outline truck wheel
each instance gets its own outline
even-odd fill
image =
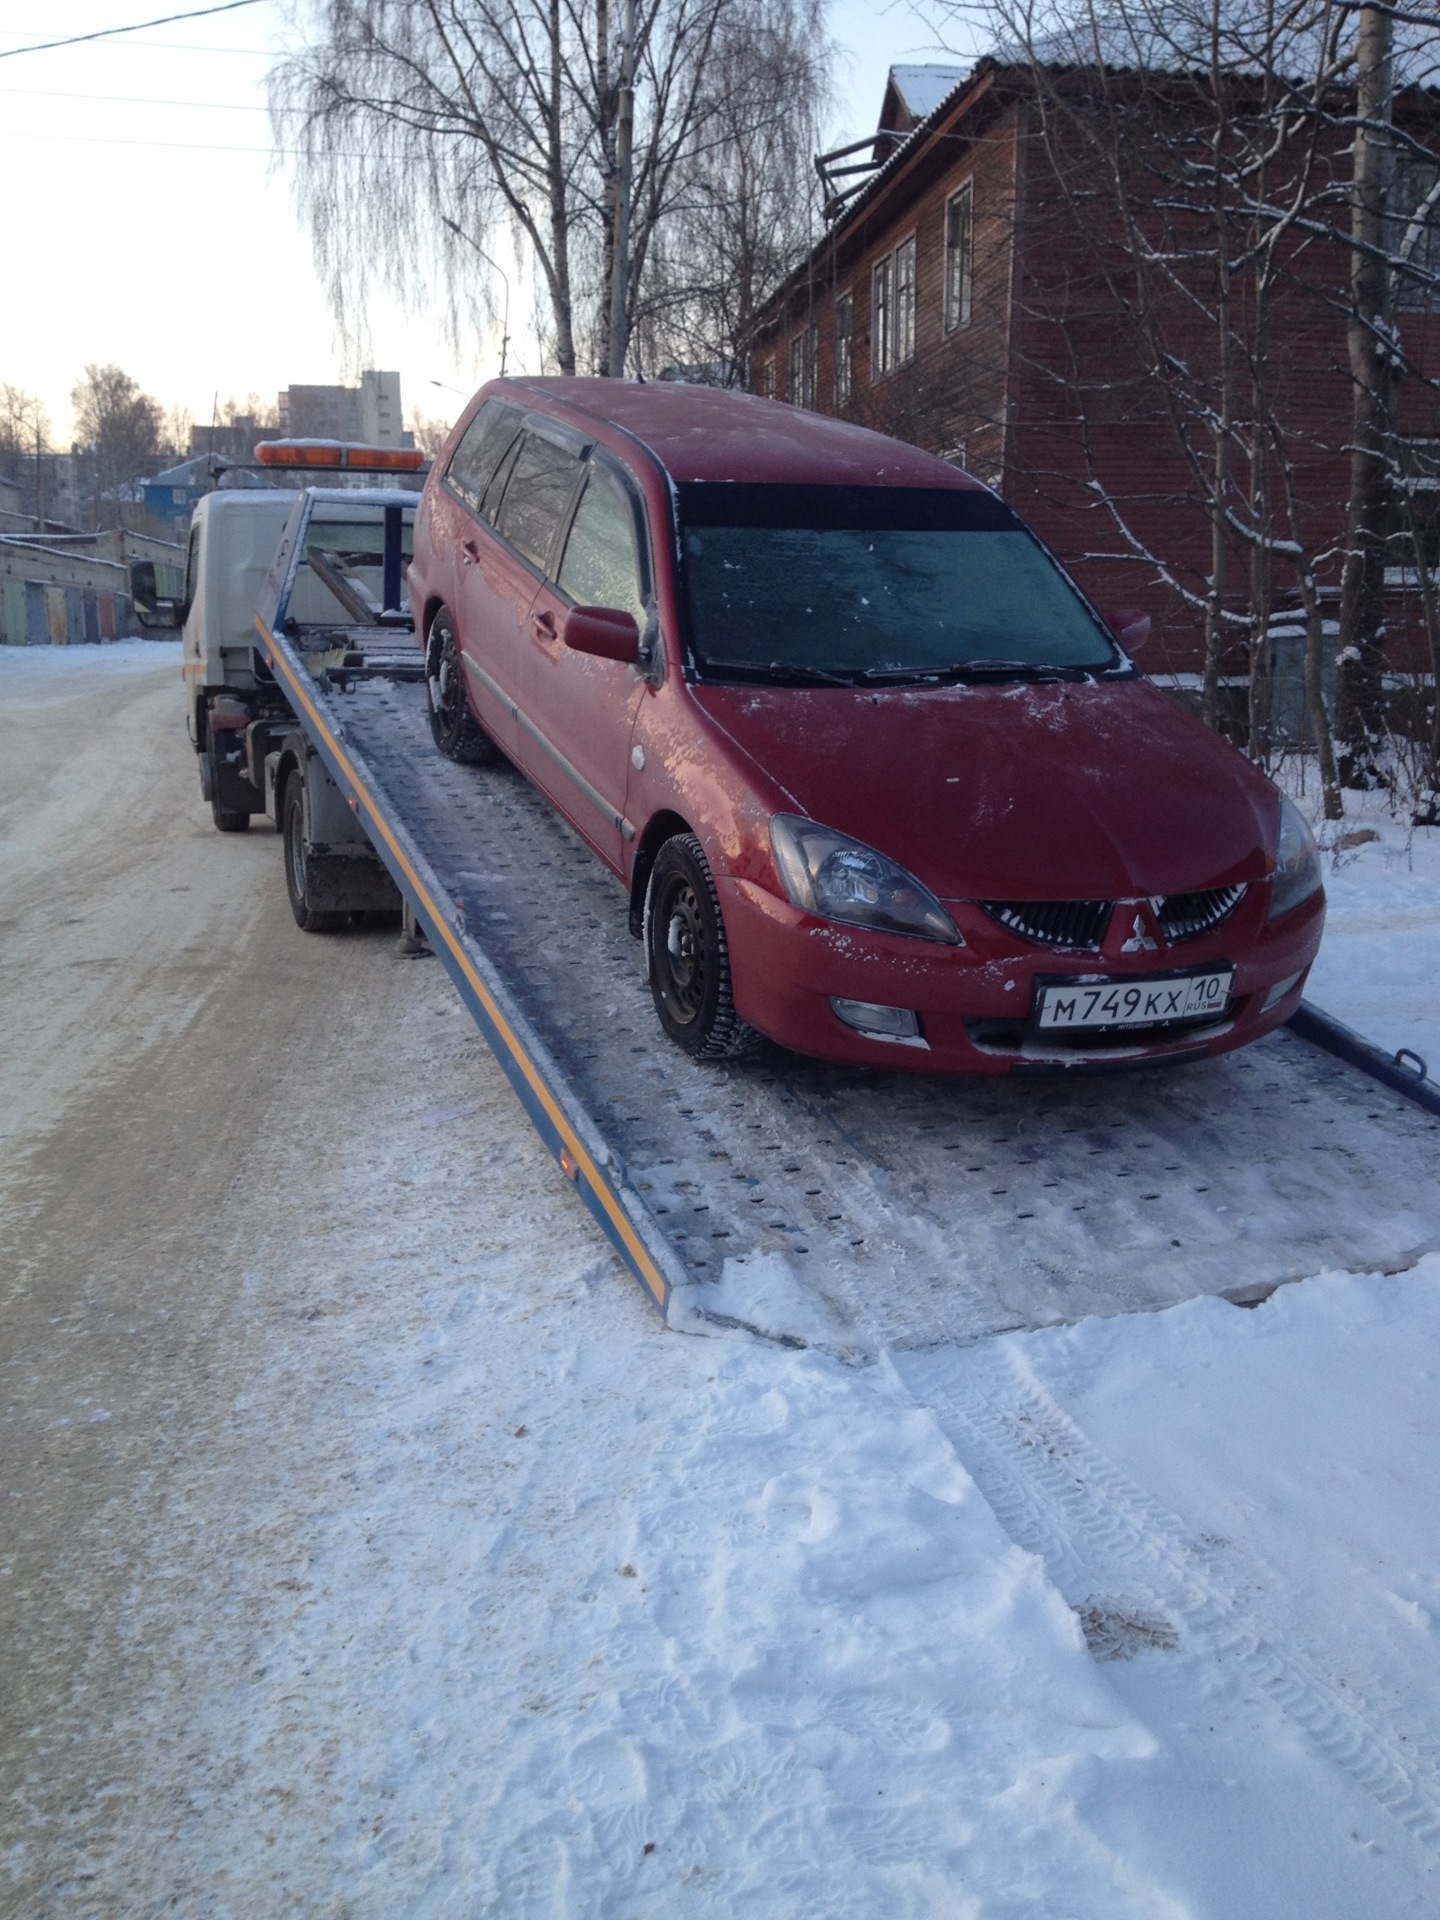
[[[298,927],[307,932],[333,931],[346,923],[348,916],[340,911],[315,909],[309,905],[307,863],[304,829],[303,780],[293,774],[285,787],[281,829],[283,837],[285,878],[292,913]]]
[[[470,712],[464,681],[464,670],[451,617],[443,608],[432,621],[426,647],[426,680],[429,717],[434,742],[446,756],[462,764],[479,765],[495,761],[499,751]]]
[[[202,793],[210,802],[213,823],[218,831],[225,833],[241,833],[249,830],[251,817],[247,811],[233,810],[223,807],[218,800],[219,782],[215,767],[207,754],[202,775]]]
[[[717,891],[699,840],[686,833],[666,841],[656,858],[647,893],[645,931],[651,990],[659,1020],[667,1035],[686,1052],[699,1059],[735,1058],[752,1050],[762,1037],[739,1018],[733,1004],[729,956]]]

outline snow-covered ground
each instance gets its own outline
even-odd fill
[[[1411,828],[1388,808],[1383,795],[1346,794],[1347,818],[1339,827],[1316,825],[1327,850],[1325,865],[1329,908],[1324,942],[1306,990],[1307,997],[1389,1051],[1412,1048],[1428,1061],[1432,1078],[1440,1079],[1440,828]]]
[[[384,937],[310,942],[287,926],[274,840],[210,835],[179,726],[172,648],[0,653],[0,870],[13,911],[0,925],[8,1036],[0,1092],[32,1100],[0,1169],[11,1253],[5,1381],[11,1490],[4,1569],[24,1631],[0,1738],[0,1912],[18,1914],[445,1916],[530,1920],[897,1915],[936,1920],[1419,1920],[1440,1906],[1440,1257],[1390,1276],[1325,1274],[1245,1311],[1218,1300],[843,1366],[822,1354],[664,1329],[543,1153],[434,963],[402,961]],[[1390,1046],[1437,1031],[1437,849],[1417,835],[1411,868],[1392,838],[1341,855],[1314,999]],[[237,894],[267,963],[277,1039],[246,1080],[249,1017],[217,1021],[199,974],[225,965],[223,941],[185,951],[184,913],[221,915]],[[37,773],[13,742],[109,691],[113,727],[75,762]],[[153,873],[153,906],[80,871],[67,838],[88,792],[92,834]],[[50,1168],[80,1152],[94,1205],[68,1214]],[[328,984],[343,1017],[319,1033],[310,1006]],[[212,1170],[201,1149],[223,1122],[233,1129]],[[216,1060],[216,1092],[196,1092],[195,1063]],[[189,1182],[164,1166],[188,1139]],[[49,1299],[68,1262],[75,1296]]]

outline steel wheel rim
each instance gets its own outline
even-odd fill
[[[662,943],[667,997],[678,1020],[687,1024],[696,1019],[702,1011],[708,980],[706,931],[697,894],[687,881],[679,880],[666,890],[658,920],[664,930]]]
[[[458,651],[453,631],[443,627],[435,636],[432,645],[434,653],[433,667],[429,677],[429,687],[432,707],[447,728],[453,729],[458,717],[457,693],[460,687],[460,675],[458,669]]]

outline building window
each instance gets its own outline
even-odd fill
[[[834,347],[834,398],[837,409],[846,407],[851,400],[852,383],[853,297],[848,291],[837,300],[835,308]]]
[[[1429,163],[1407,158],[1396,162],[1389,190],[1389,250],[1413,271],[1397,270],[1393,276],[1396,306],[1403,310],[1425,310],[1440,307],[1440,215],[1440,169]]]
[[[874,266],[872,280],[872,370],[877,377],[887,373],[893,365],[893,261],[887,257]]]
[[[875,377],[882,376],[913,357],[915,351],[916,251],[915,238],[911,236],[901,243],[892,254],[875,265],[872,278],[872,367]]]
[[[898,366],[913,358],[915,351],[916,281],[916,240],[912,235],[896,249],[894,256],[894,364]]]
[[[945,233],[944,325],[947,332],[968,325],[971,318],[973,263],[973,183],[967,182],[947,203]]]
[[[1440,563],[1440,443],[1432,439],[1399,438],[1393,446],[1387,533],[1387,576],[1392,584],[1413,584],[1419,568],[1434,574]]]
[[[817,329],[813,323],[792,339],[789,349],[789,373],[787,397],[794,405],[814,410],[816,401],[816,365]]]
[[[771,399],[776,397],[776,360],[772,357],[763,362],[761,371],[762,379],[762,385],[761,389],[764,397]]]

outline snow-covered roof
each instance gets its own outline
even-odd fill
[[[172,486],[179,486],[202,483],[209,476],[214,456],[207,454],[194,456],[153,476],[151,483]]]
[[[1024,42],[999,39],[993,52],[998,60],[1019,65],[1032,61],[1054,67],[1103,67],[1122,72],[1209,72],[1214,57],[1229,74],[1254,73],[1267,69],[1300,81],[1330,69],[1341,85],[1354,75],[1343,55],[1353,43],[1353,26],[1340,35],[1338,63],[1330,37],[1334,27],[1333,7],[1309,0],[1278,14],[1263,0],[1177,0],[1128,0],[1118,7],[1075,7],[1070,0],[1048,0],[1026,17]],[[1404,87],[1433,87],[1440,72],[1436,28],[1401,19],[1394,23],[1395,84]]]
[[[966,68],[929,64],[923,65],[893,65],[889,70],[890,83],[910,117],[917,122],[928,117],[941,102],[968,73]]]

